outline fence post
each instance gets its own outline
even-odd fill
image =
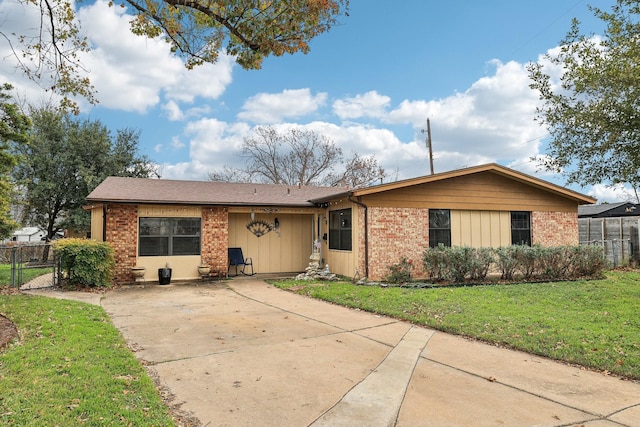
[[[12,247],[11,250],[11,285],[12,287],[16,287],[16,269],[17,271],[16,255],[17,247]]]

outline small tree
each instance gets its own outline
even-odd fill
[[[24,146],[27,140],[27,132],[30,126],[30,122],[27,116],[21,113],[17,105],[11,101],[11,97],[9,93],[12,89],[12,85],[5,84],[0,87],[0,239],[4,239],[10,236],[11,234],[19,225],[12,217],[11,212],[11,207],[13,200],[13,186],[9,176],[16,163],[15,157],[10,153],[10,145],[11,143],[17,146]]]
[[[640,32],[640,2],[636,0],[618,0],[609,13],[594,6],[589,8],[596,16],[607,24],[602,39],[580,33],[579,22],[574,19],[572,26],[558,51],[547,54],[544,62],[530,64],[529,69],[531,87],[539,92],[542,105],[537,111],[537,120],[546,126],[552,138],[548,150],[548,155],[541,164],[548,170],[565,173],[569,182],[585,185],[607,182],[611,184],[630,183],[633,188],[640,187],[640,99],[640,50],[637,45]],[[559,80],[553,75],[557,69],[563,70]]]
[[[214,171],[209,174],[209,179],[213,181],[254,182],[295,185],[325,185],[329,186],[346,185],[353,187],[361,187],[384,177],[384,170],[374,157],[361,157],[355,153],[344,163],[342,151],[331,139],[314,131],[295,129],[281,132],[274,127],[258,127],[252,136],[245,138],[240,152],[247,160],[245,168],[226,168],[222,171]]]
[[[82,209],[87,195],[103,180],[108,176],[148,177],[156,175],[155,166],[146,157],[137,155],[138,132],[126,129],[118,131],[116,138],[100,121],[79,120],[67,114],[46,108],[32,110],[31,116],[33,123],[27,144],[17,144],[12,148],[20,160],[12,173],[19,186],[26,214],[26,220],[45,229],[49,238],[62,229],[68,228],[82,232],[89,231],[89,214]]]

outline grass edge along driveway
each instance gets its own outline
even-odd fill
[[[605,279],[562,282],[481,285],[462,287],[441,287],[427,288],[387,287],[355,285],[349,282],[269,281],[277,287],[344,306],[369,311],[449,333],[468,337],[600,371],[636,381],[640,378],[640,271],[607,271]]]
[[[0,295],[0,311],[17,325],[20,337],[0,352],[0,424],[22,426],[61,425],[174,426],[175,422],[146,371],[127,346],[124,340],[101,307],[79,302],[19,294],[15,295]]]

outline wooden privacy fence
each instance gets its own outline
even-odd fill
[[[579,232],[579,241],[581,245],[595,244],[603,246],[607,259],[615,266],[629,263],[636,264],[640,258],[640,244],[638,232],[640,228],[640,216],[630,216],[628,217],[592,218],[578,218]]]

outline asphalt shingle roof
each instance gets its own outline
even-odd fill
[[[347,192],[346,187],[334,187],[298,186],[267,184],[237,183],[202,181],[191,181],[135,178],[117,177],[109,177],[87,196],[87,202],[116,202],[139,203],[180,204],[260,206],[261,205],[282,206],[315,206],[310,200],[322,198]]]
[[[594,216],[616,208],[623,205],[630,204],[627,202],[619,202],[621,203],[599,204],[595,204],[583,205],[578,207],[578,212],[579,216]]]

